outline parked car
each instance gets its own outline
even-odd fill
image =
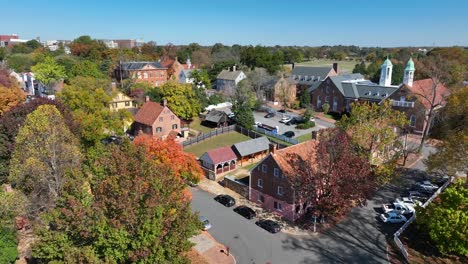
[[[438,186],[433,184],[429,181],[424,181],[415,186],[415,187],[423,192],[428,193],[432,193],[438,189],[439,188]]]
[[[267,118],[271,118],[275,116],[275,113],[271,112],[270,113],[266,113],[268,114],[263,117]]]
[[[260,122],[255,122],[255,126],[262,126],[262,123]]]
[[[286,113],[286,110],[284,109],[282,109],[277,111],[280,113]]]
[[[293,118],[290,116],[286,116],[282,117],[282,119],[278,122],[282,123],[286,123],[292,120]]]
[[[255,211],[249,207],[245,206],[239,206],[232,210],[233,211],[250,220],[251,219],[255,217],[256,215]]]
[[[112,143],[114,144],[121,145],[123,143],[123,139],[122,137],[114,136],[109,136],[109,137],[102,139],[101,142],[102,144],[107,145]]]
[[[429,198],[427,194],[421,192],[416,190],[411,190],[407,192],[407,195],[409,198],[418,200],[422,202],[424,202]]]
[[[410,205],[414,207],[417,206],[421,206],[423,203],[417,199],[416,199],[409,197],[403,197],[399,199],[396,199],[396,202],[402,202],[402,203]]]
[[[293,118],[289,121],[285,123],[285,124],[289,126],[292,125],[298,124],[300,121],[298,118],[295,117]]]
[[[402,223],[407,221],[407,218],[403,215],[391,212],[387,213],[385,213],[380,215],[381,220],[385,223]]]
[[[231,119],[235,117],[235,114],[232,112],[226,116],[228,116],[228,118],[232,118]]]
[[[219,195],[215,197],[214,196],[214,200],[222,204],[227,207],[231,207],[231,206],[235,205],[235,199],[232,197],[228,195],[222,194],[223,195]]]
[[[434,184],[440,187],[444,184],[450,179],[449,176],[440,176],[442,177],[438,177],[433,180]]]
[[[295,136],[295,133],[292,131],[288,131],[284,133],[283,134],[283,135],[289,138],[291,138]]]
[[[276,222],[271,220],[269,220],[262,219],[255,222],[256,225],[259,226],[264,229],[271,233],[276,233],[280,231],[281,229],[280,225]]]
[[[382,207],[384,213],[393,212],[401,214],[407,214],[414,213],[415,211],[414,207],[412,205],[406,204],[402,202],[397,200],[397,201],[390,204],[383,204]]]
[[[210,229],[212,226],[208,219],[207,218],[203,216],[199,216],[199,220],[203,225],[203,230],[205,230],[205,231]]]

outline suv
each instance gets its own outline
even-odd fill
[[[245,206],[237,206],[233,211],[246,218],[250,220],[251,219],[256,216],[256,214],[254,210],[249,207]]]
[[[215,197],[214,196],[214,200],[222,204],[227,207],[231,207],[231,206],[235,205],[235,199],[232,197],[231,196],[222,194],[223,195],[219,195]]]
[[[288,131],[282,134],[285,135],[283,136],[290,138],[294,137],[295,135],[296,134],[292,131]]]
[[[385,223],[402,223],[407,221],[407,218],[404,216],[403,215],[392,212],[388,212],[380,215],[381,220]]]
[[[271,233],[276,233],[280,231],[281,229],[280,225],[278,223],[271,220],[267,220],[264,219],[257,221],[255,224],[266,230]]]

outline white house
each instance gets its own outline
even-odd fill
[[[179,76],[178,81],[179,79],[179,83],[185,84],[190,83],[191,85],[194,81],[194,78],[191,78],[191,74],[193,71],[193,69],[184,69],[180,72]]]
[[[241,71],[236,71],[236,66],[234,66],[228,70],[224,70],[217,76],[216,89],[219,90],[223,90],[227,88],[229,88],[236,87],[239,82],[245,79],[246,79],[246,75]]]

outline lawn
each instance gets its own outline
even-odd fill
[[[204,126],[201,123],[201,119],[198,117],[197,117],[193,119],[193,120],[190,124],[190,128],[194,130],[196,130],[200,132],[205,133],[209,132],[213,129],[212,128]]]
[[[323,59],[315,59],[317,60],[313,60],[297,64],[298,66],[301,65],[317,66],[318,67],[332,66],[334,62],[337,62],[338,64],[339,71],[349,73],[351,73],[354,68],[356,64],[360,63],[360,62],[352,60],[353,61],[338,61]]]
[[[246,141],[251,139],[251,138],[236,132],[231,132],[213,137],[202,142],[194,144],[183,149],[186,152],[192,153],[196,156],[199,157],[204,153],[209,150],[217,148],[226,146],[230,146],[236,143]]]
[[[312,135],[311,133],[307,133],[305,134],[297,137],[294,139],[297,139],[300,143],[305,141],[310,140],[312,139]]]

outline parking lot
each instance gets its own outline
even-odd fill
[[[297,125],[291,125],[289,126],[283,123],[279,122],[284,115],[288,115],[294,117],[298,117],[298,115],[293,113],[288,112],[283,114],[278,112],[274,117],[269,118],[265,118],[266,112],[262,112],[254,111],[254,115],[255,121],[270,126],[274,127],[278,126],[279,132],[277,133],[282,134],[288,131],[293,131],[295,134],[295,138],[302,135],[312,133],[310,132],[330,127],[334,127],[334,124],[318,119],[315,120],[316,126],[309,129],[296,129],[295,126]]]

